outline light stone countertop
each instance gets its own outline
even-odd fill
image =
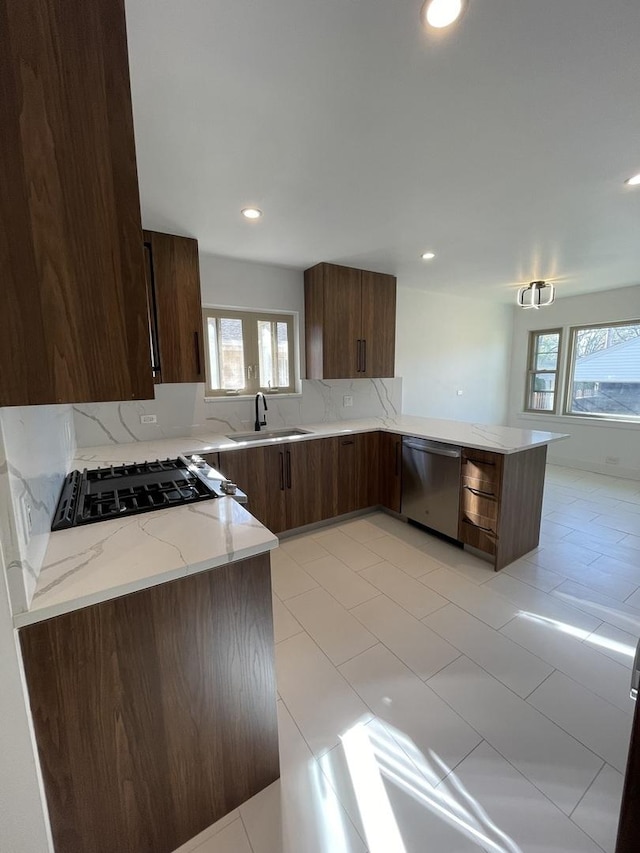
[[[145,513],[59,531],[51,534],[34,596],[28,611],[14,615],[14,627],[20,627],[93,604],[269,551],[279,546],[277,538],[232,498],[226,497],[184,506]]]
[[[19,627],[106,600],[271,550],[279,545],[277,538],[232,498],[224,498],[72,528],[51,534],[29,611],[14,615],[14,625]],[[303,425],[308,434],[276,441],[298,441],[378,430],[432,439],[471,448],[510,454],[567,437],[563,434],[409,416],[376,418]],[[180,454],[213,452],[251,447],[257,442],[236,442],[219,433],[200,433],[195,436],[81,448],[77,450],[71,467],[81,469],[176,457]],[[274,439],[266,438],[257,444],[273,443]]]
[[[237,442],[223,434],[212,432],[200,432],[195,435],[175,438],[78,448],[73,464],[77,468],[133,463],[159,459],[174,458],[179,454],[216,452],[245,448],[256,445],[305,440],[378,430],[430,439],[480,450],[488,450],[505,454],[518,452],[569,437],[565,434],[542,431],[409,416],[398,416],[391,418],[380,417],[300,425],[308,434],[279,439],[268,439],[266,427],[264,441]]]

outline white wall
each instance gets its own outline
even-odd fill
[[[304,376],[304,281],[303,272],[299,270],[267,264],[262,264],[200,253],[201,296],[203,305],[262,309],[274,311],[298,312],[301,366],[299,376]]]
[[[561,364],[561,377],[564,381],[568,344],[568,328],[573,325],[585,325],[623,320],[640,319],[640,285],[631,287],[559,299],[550,307],[536,311],[514,308],[514,329],[509,390],[509,424],[523,428],[548,430],[570,434],[571,438],[549,445],[549,462],[610,474],[640,479],[640,424],[604,424],[588,418],[527,414],[523,414],[527,361],[528,334],[531,330],[562,327],[564,331]],[[606,463],[606,457],[619,458],[619,464]]]
[[[299,270],[267,264],[263,264],[200,253],[201,292],[203,304],[234,306],[248,308],[280,309],[298,311],[302,314],[304,309],[304,289],[303,272]]]
[[[396,360],[396,374],[403,377],[403,414],[497,424],[506,423],[509,354],[511,342],[513,315],[510,306],[492,304],[482,300],[431,293],[399,286],[398,292]]]

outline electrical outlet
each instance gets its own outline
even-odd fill
[[[619,463],[619,457],[618,457],[609,456],[605,457],[605,463],[607,464],[614,465],[618,465]]]
[[[344,395],[343,398],[343,407],[352,407],[353,405],[353,397],[350,395]]]
[[[157,416],[154,414],[147,414],[145,415],[140,415],[140,424],[157,424]]]

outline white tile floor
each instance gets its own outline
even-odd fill
[[[640,483],[552,466],[548,467],[542,538],[538,549],[496,575],[485,562],[380,512],[286,541],[272,556],[282,779],[180,849],[179,853],[458,853],[484,850],[493,853],[584,853],[613,850],[633,706],[628,694],[631,665],[640,628]]]

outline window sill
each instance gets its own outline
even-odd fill
[[[205,404],[224,402],[250,401],[255,400],[256,394],[237,395],[230,395],[210,397],[205,396],[204,399]],[[273,393],[264,392],[267,400],[274,399],[283,399],[302,398],[302,392]]]
[[[626,429],[638,429],[640,426],[640,419],[634,421],[630,420],[623,420],[612,418],[600,418],[586,417],[578,415],[566,414],[561,415],[548,413],[520,412],[516,415],[519,420],[525,420],[529,419],[533,421],[542,420],[551,421],[555,423],[562,424],[567,427],[572,421],[586,426]]]

